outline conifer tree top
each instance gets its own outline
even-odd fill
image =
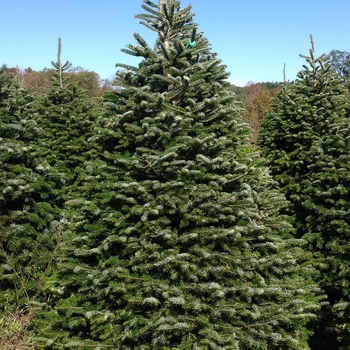
[[[58,38],[58,45],[57,58],[57,62],[51,61],[52,66],[56,69],[56,72],[58,76],[58,83],[61,88],[63,88],[63,84],[64,80],[63,77],[63,73],[70,69],[72,65],[73,64],[68,61],[67,61],[64,63],[61,62],[61,52],[62,42],[61,38]]]

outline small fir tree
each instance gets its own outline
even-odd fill
[[[33,98],[28,91],[17,86],[15,80],[9,81],[8,76],[3,79],[0,72],[0,88],[1,92],[0,103],[0,254],[0,312],[12,312],[21,309],[31,301],[43,299],[42,281],[43,275],[47,273],[53,264],[54,253],[59,237],[58,212],[54,190],[59,181],[45,161],[38,157],[38,151],[36,141],[40,134],[40,130],[32,117],[32,106]]]
[[[225,67],[211,50],[207,40],[197,30],[190,7],[182,9],[178,1],[163,1],[160,6],[147,0],[142,4],[146,13],[138,16],[142,24],[156,32],[158,37],[154,48],[149,47],[139,34],[135,34],[137,45],[128,45],[124,52],[143,58],[138,68],[126,66],[116,75],[120,91],[111,95],[106,104],[109,108],[96,131],[101,147],[100,157],[87,163],[84,198],[72,200],[67,204],[76,205],[81,209],[71,228],[70,238],[62,247],[63,254],[60,269],[48,282],[48,287],[54,294],[52,304],[48,305],[38,323],[38,338],[35,343],[50,349],[75,348],[153,349],[308,349],[305,323],[313,317],[320,298],[312,280],[313,271],[299,241],[291,238],[289,222],[277,212],[285,203],[258,154],[251,146],[249,129],[241,120],[241,108],[230,91]]]
[[[324,307],[316,326],[313,349],[332,349],[331,340],[339,335],[339,341],[344,338],[344,344],[349,344],[349,312],[350,290],[349,260],[350,210],[349,192],[350,186],[350,122],[346,114],[349,109],[349,96],[344,85],[325,62],[327,56],[315,57],[313,40],[309,56],[303,56],[309,64],[298,75],[296,82],[283,89],[276,100],[273,113],[268,114],[263,124],[261,144],[273,176],[277,180],[290,203],[287,212],[293,216],[297,237],[308,241],[308,248],[313,255],[313,262],[320,272],[319,282],[328,296],[329,306]]]
[[[69,77],[63,73],[72,65],[69,61],[62,65],[60,58],[61,54],[61,42],[59,38],[58,57],[57,62],[51,62],[55,69],[50,86],[42,90],[35,103],[35,114],[37,122],[44,132],[40,137],[43,152],[42,156],[46,159],[51,166],[61,173],[64,185],[61,191],[64,199],[74,197],[74,191],[78,191],[77,187],[79,184],[80,173],[84,172],[84,162],[94,155],[94,147],[91,141],[93,133],[93,127],[99,108],[99,101],[90,97],[82,90],[78,88],[73,84],[65,84]]]

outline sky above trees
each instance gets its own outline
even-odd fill
[[[193,0],[184,0],[180,2],[184,7],[191,3],[200,29],[210,41],[213,49],[228,67],[231,82],[237,85],[244,85],[248,82],[279,81],[283,80],[283,65],[286,64],[286,78],[293,81],[304,63],[298,54],[307,54],[310,46],[309,35],[313,34],[317,56],[332,50],[350,51],[348,40],[350,33],[347,16],[350,11],[350,2],[346,0],[295,0],[291,1],[273,0],[242,0],[238,1],[226,0],[213,1]],[[133,32],[138,31],[151,45],[155,38],[133,17],[141,11],[142,0],[105,0],[100,2],[77,0],[46,1],[38,0],[25,1],[21,0],[2,0],[2,9],[3,17],[0,23],[1,34],[0,41],[0,64],[6,63],[9,67],[17,66],[24,68],[30,67],[35,70],[40,70],[51,66],[50,62],[57,57],[57,38],[62,37],[62,59],[71,61],[75,67],[80,66],[88,70],[93,70],[103,78],[112,77],[116,71],[115,63],[137,64],[140,60],[132,59],[119,50],[129,43],[134,43]]]

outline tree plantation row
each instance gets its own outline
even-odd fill
[[[228,84],[229,74],[194,21],[191,7],[182,7],[178,0],[144,1],[141,14],[136,16],[145,27],[157,34],[157,42],[148,44],[140,34],[134,33],[135,44],[130,44],[122,51],[141,59],[137,68],[119,62],[114,85],[102,86],[93,72],[72,69],[70,62],[60,62],[61,42],[59,38],[57,62],[46,72],[14,71],[3,66],[0,71],[0,342],[3,349],[52,349],[233,350],[344,350],[350,348],[350,268],[349,264],[350,208],[350,102],[346,53],[334,51],[329,55],[316,56],[313,40],[304,65],[293,82],[255,84],[239,89]]]

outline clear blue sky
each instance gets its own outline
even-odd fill
[[[313,34],[317,56],[332,50],[350,51],[350,0],[181,0],[181,6],[193,5],[192,11],[196,14],[195,21],[199,24],[199,28],[209,40],[213,49],[227,66],[231,74],[230,81],[243,86],[246,82],[283,81],[283,66],[286,62],[287,80],[293,80],[305,62],[298,54],[308,54],[310,46],[309,34]],[[152,47],[155,38],[146,27],[142,26],[134,16],[144,11],[141,6],[143,0],[1,0],[0,43],[0,64],[6,63],[9,67],[31,68],[35,70],[51,67],[51,60],[56,61],[58,36],[62,38],[62,61],[69,60],[73,65],[94,71],[104,78],[112,77],[116,71],[115,63],[136,64],[138,61],[119,51],[128,43],[134,43],[133,32],[139,32]]]

